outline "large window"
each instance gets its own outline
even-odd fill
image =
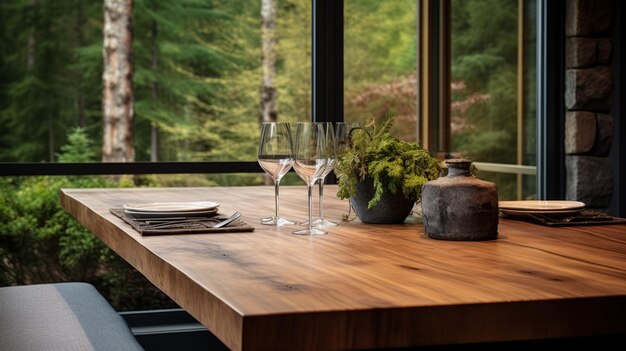
[[[501,199],[532,198],[535,192],[536,173],[535,128],[535,0],[398,0],[394,1],[344,0],[344,116],[331,118],[364,123],[368,118],[396,117],[395,133],[404,140],[415,140],[441,158],[462,155],[477,162],[481,177],[498,183]],[[310,0],[276,1],[274,12],[261,11],[269,1],[136,1],[134,10],[135,116],[133,131],[136,161],[213,162],[244,161],[243,171],[254,171],[261,105],[267,98],[262,92],[273,91],[271,104],[277,120],[292,121],[313,119],[311,90],[312,12]],[[3,19],[1,43],[3,84],[0,90],[0,162],[58,162],[69,137],[79,127],[92,144],[84,149],[86,160],[98,162],[101,157],[102,133],[102,3],[46,6],[46,1],[0,6]],[[235,177],[209,176],[211,184],[263,183],[260,175]],[[233,171],[219,164],[206,170],[225,172]],[[271,43],[269,53],[263,43]],[[182,185],[176,178],[171,184]]]
[[[460,156],[472,159],[480,169],[480,177],[497,183],[500,199],[535,198],[536,179],[535,38],[535,0],[493,0],[393,1],[345,0],[345,120],[362,122],[371,117],[378,118],[396,117],[396,136],[406,140],[415,140],[440,158]]]
[[[278,1],[274,0],[192,1],[135,0],[133,11],[134,121],[131,132],[136,161],[256,161],[261,104],[272,105],[272,118],[291,122],[311,119],[311,5],[309,0]],[[100,162],[103,137],[102,87],[103,71],[103,2],[40,1],[3,2],[0,6],[0,76],[0,162],[58,162],[70,135],[79,128],[91,142],[85,161]],[[273,9],[261,11],[273,5]]]

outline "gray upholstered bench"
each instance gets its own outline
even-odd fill
[[[84,283],[60,283],[9,287],[0,288],[0,350],[6,351],[19,350],[44,350],[48,351],[59,350],[67,351],[72,350],[114,350],[118,351],[143,350],[124,321],[92,285]]]

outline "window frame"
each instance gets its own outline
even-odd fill
[[[312,121],[323,122],[339,122],[343,120],[343,17],[344,1],[312,0],[312,53]],[[262,168],[254,161],[220,162],[140,162],[118,162],[68,163],[4,162],[0,163],[0,176],[74,175],[164,174],[208,174],[231,173],[263,173]]]
[[[563,198],[565,191],[565,174],[563,146],[564,112],[563,96],[564,90],[564,14],[565,5],[563,0],[537,0],[537,181],[537,199],[552,199]],[[338,122],[344,119],[343,51],[344,1],[312,0],[312,120],[320,122]],[[244,162],[170,162],[88,163],[0,163],[0,176],[69,175],[152,174],[219,173],[263,173],[257,161]],[[428,72],[422,70],[426,63],[435,63],[447,55],[438,44],[445,35],[440,29],[442,23],[438,19],[441,9],[449,8],[449,0],[442,1],[440,6],[433,0],[418,0],[418,28],[431,28],[424,36],[420,35],[419,40],[426,41],[429,49],[419,55],[421,73]],[[442,112],[442,88],[442,81],[451,77],[433,69],[426,78],[418,80],[418,94],[422,97],[417,110],[424,116],[436,116]],[[430,118],[420,122],[419,128],[422,137],[432,129]]]
[[[563,199],[565,195],[564,124],[564,100],[565,34],[564,22],[565,4],[564,0],[536,0],[537,47],[536,52],[537,69],[536,76],[537,87],[536,110],[536,137],[537,167],[520,164],[518,154],[518,164],[502,164],[479,162],[474,162],[479,169],[492,172],[516,174],[520,183],[522,175],[536,175],[536,199]],[[418,82],[418,112],[420,116],[418,124],[418,133],[422,146],[440,158],[450,158],[450,68],[451,64],[450,51],[450,0],[418,0],[418,6]],[[525,10],[524,0],[519,0],[518,5],[521,10]],[[523,52],[518,52],[518,58],[523,57]],[[518,195],[522,190],[518,185]],[[516,112],[523,113],[523,109]]]

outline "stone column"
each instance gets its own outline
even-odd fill
[[[613,88],[613,74],[610,68],[612,49],[611,37],[612,11],[612,0],[568,0],[566,11],[566,78],[565,101],[567,109],[565,124],[566,197],[570,200],[582,201],[589,207],[604,210],[610,205],[613,185],[613,179],[610,161],[608,157],[613,137],[613,127],[610,113]]]

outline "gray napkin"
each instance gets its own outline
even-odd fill
[[[531,222],[548,226],[571,226],[594,225],[619,224],[626,224],[626,219],[624,218],[614,217],[590,211],[582,211],[582,212],[568,216],[544,214],[529,214],[525,217],[509,216],[505,216],[508,218],[529,221]]]

